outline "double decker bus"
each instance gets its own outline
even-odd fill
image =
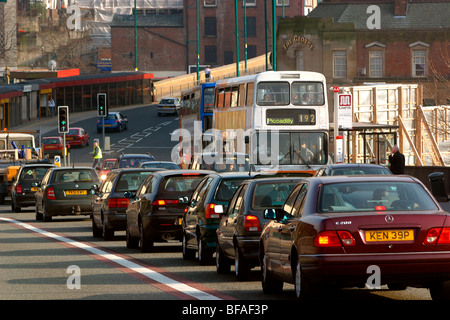
[[[278,171],[286,171],[303,172],[307,175],[311,175],[322,165],[328,163],[329,123],[328,106],[326,94],[326,81],[323,75],[315,72],[295,71],[268,71],[257,74],[220,80],[216,82],[216,93],[213,123],[214,128],[223,132],[226,140],[226,132],[241,129],[250,142],[236,141],[232,145],[239,151],[244,150],[251,155],[252,162],[258,168],[262,169],[268,166],[267,159],[270,159],[272,167],[276,163]]]
[[[188,147],[183,147],[184,154],[180,154],[182,161],[181,165],[184,169],[188,165],[193,154],[202,150],[194,150],[195,143],[194,142],[194,133],[195,123],[200,124],[200,130],[202,135],[207,131],[213,127],[213,114],[215,94],[215,82],[208,82],[194,87],[190,89],[186,90],[181,93],[181,103],[179,116],[180,129],[184,129],[188,132],[190,137],[189,141],[186,141],[186,137],[180,137],[180,142],[183,142],[185,146],[190,146]],[[200,148],[203,146],[201,143]]]

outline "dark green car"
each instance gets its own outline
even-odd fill
[[[214,173],[207,176],[202,180],[195,190],[188,206],[182,222],[183,230],[183,235],[182,250],[184,259],[193,259],[198,250],[198,259],[200,264],[206,264],[210,261],[215,250],[217,238],[216,231],[219,225],[222,215],[220,212],[216,212],[215,205],[221,205],[226,209],[231,198],[241,182],[247,179],[251,179],[256,175],[245,172],[229,172],[227,173]]]
[[[36,220],[51,221],[53,216],[78,215],[89,215],[93,212],[91,204],[93,196],[90,192],[94,185],[99,185],[101,181],[96,171],[90,167],[77,167],[73,168],[67,167],[61,168],[54,168],[46,173],[42,181],[32,185],[38,188],[35,195],[36,199]]]

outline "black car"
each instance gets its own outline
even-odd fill
[[[126,212],[129,202],[129,197],[125,197],[125,192],[135,193],[141,184],[153,171],[162,169],[133,169],[117,169],[110,171],[106,178],[95,192],[95,196],[92,201],[92,231],[94,237],[102,237],[106,240],[112,239],[115,231],[125,230],[126,226]]]
[[[217,239],[216,231],[220,223],[221,213],[214,210],[217,205],[222,205],[225,211],[231,198],[241,182],[254,176],[247,173],[233,172],[231,173],[214,173],[207,176],[202,180],[194,192],[183,218],[183,232],[182,251],[184,259],[194,259],[197,250],[200,264],[206,264],[210,261],[215,250]]]
[[[118,156],[114,165],[114,169],[121,168],[138,168],[142,165],[140,164],[142,163],[150,161],[154,161],[155,159],[150,153],[142,154],[123,154],[122,152],[122,154]]]
[[[68,215],[89,215],[93,212],[91,203],[93,195],[90,192],[94,185],[100,185],[100,179],[94,168],[90,167],[64,167],[60,168],[54,168],[46,172],[41,182],[32,183],[37,188],[36,195],[36,220],[51,221],[53,216]]]
[[[18,172],[15,178],[11,188],[11,205],[12,211],[16,212],[20,212],[22,207],[35,206],[36,203],[35,194],[37,187],[33,187],[32,184],[41,181],[47,171],[56,166],[52,164],[28,164],[21,167]]]
[[[364,175],[368,174],[383,175],[392,175],[391,171],[386,167],[381,165],[375,164],[348,163],[341,163],[339,164],[331,164],[325,165],[321,167],[316,171],[315,176],[324,176],[347,175]]]
[[[300,177],[296,178],[264,178],[244,181],[235,192],[229,203],[227,210],[223,215],[217,231],[216,258],[216,268],[218,273],[224,273],[229,272],[233,260],[234,260],[236,276],[238,280],[243,280],[247,279],[251,269],[259,264],[258,258],[259,246],[259,239],[262,228],[269,220],[264,219],[263,214],[265,209],[281,207],[293,188],[303,178]]]
[[[168,170],[154,172],[140,186],[128,207],[126,211],[126,237],[127,247],[134,248],[140,246],[141,252],[148,252],[153,248],[154,242],[165,242],[169,240],[182,240],[182,218],[187,201],[191,196],[193,192],[204,176],[208,175],[212,171],[192,170]]]

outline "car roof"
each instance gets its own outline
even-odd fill
[[[240,171],[236,172],[215,172],[209,175],[211,176],[215,176],[227,179],[228,178],[252,178],[258,174],[254,172],[249,173],[248,171],[242,172],[243,171]]]
[[[158,168],[117,168],[110,171],[115,172],[147,172],[162,171],[166,171],[166,169]]]
[[[31,164],[26,164],[22,166],[23,168],[32,167],[38,167],[36,166],[45,167],[56,167],[56,165],[49,163],[29,163]]]
[[[323,167],[331,167],[335,168],[340,167],[375,167],[380,168],[380,167],[388,169],[388,168],[382,165],[378,164],[357,163],[356,163],[341,163],[337,164],[328,164]]]
[[[299,181],[304,180],[308,177],[263,177],[265,178],[252,179],[251,182],[253,184],[264,183],[278,181],[282,182],[281,181],[285,182],[290,181]]]
[[[61,139],[61,137],[59,136],[46,136],[41,139]]]
[[[55,171],[73,170],[86,169],[84,170],[88,169],[86,170],[91,170],[95,171],[96,170],[92,167],[57,167],[53,168],[54,170]]]
[[[304,180],[315,181],[319,183],[327,184],[332,183],[338,183],[343,182],[341,183],[364,182],[378,182],[376,181],[387,182],[389,181],[394,182],[421,182],[417,178],[407,175],[350,175],[348,176],[344,175],[339,176],[327,176],[313,177],[303,178]]]
[[[122,154],[118,157],[120,158],[127,157],[152,157],[152,158],[154,157],[150,154]]]
[[[198,173],[201,174],[208,174],[215,173],[214,171],[202,170],[193,170],[185,169],[187,170],[180,169],[182,170],[167,170],[157,171],[156,170],[155,175],[165,176],[169,176],[174,175],[172,176],[179,175],[194,175]]]

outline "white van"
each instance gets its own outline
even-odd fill
[[[0,158],[4,158],[8,155],[14,154],[15,150],[13,144],[17,147],[20,151],[23,145],[25,149],[30,148],[35,151],[35,138],[32,134],[20,133],[0,133]]]

